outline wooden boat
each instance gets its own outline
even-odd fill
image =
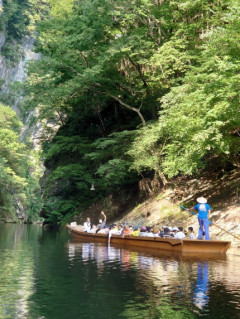
[[[149,237],[144,237],[128,235],[112,235],[110,239],[110,244],[118,244],[126,246],[147,248],[145,250],[150,250],[155,249],[161,251],[167,251],[173,253],[178,253],[188,255],[221,255],[225,254],[231,243],[230,241],[208,240],[202,240],[180,239],[169,238]],[[75,227],[68,225],[66,227],[75,239],[87,241],[92,242],[100,242],[107,243],[109,239],[106,234],[93,234],[81,231],[80,231]]]

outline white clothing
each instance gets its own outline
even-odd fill
[[[146,233],[145,237],[154,237],[154,234],[151,232],[147,233]]]
[[[115,229],[111,229],[109,232],[109,233],[119,235],[120,233],[118,229],[114,228]]]
[[[189,233],[189,239],[196,239],[196,237],[194,233],[192,232],[193,233]]]
[[[186,237],[184,233],[180,231],[178,232],[177,233],[175,236],[176,239],[182,239]]]
[[[137,236],[146,237],[147,237],[147,233],[145,232],[139,232],[139,235]]]
[[[101,229],[96,233],[101,234],[106,234],[109,232],[105,230],[107,229],[104,228],[102,229]]]
[[[91,228],[91,223],[89,222],[85,222],[83,226],[84,226],[84,231],[86,232],[90,232]]]

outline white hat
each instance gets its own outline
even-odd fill
[[[173,230],[171,226],[168,227],[168,228],[171,232]]]
[[[174,226],[173,231],[178,231],[178,229],[179,228],[175,227]]]
[[[206,199],[203,197],[199,197],[198,199],[197,197],[197,202],[201,204],[203,204],[207,203],[207,199]]]

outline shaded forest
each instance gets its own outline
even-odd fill
[[[199,176],[206,171],[239,170],[240,127],[239,106],[240,9],[238,0],[131,0],[59,0],[55,1],[31,1],[34,12],[32,23],[36,37],[36,52],[41,53],[41,59],[28,64],[28,80],[23,86],[25,97],[23,116],[36,109],[38,116],[35,120],[41,123],[43,129],[41,134],[42,156],[46,170],[41,182],[44,202],[41,213],[49,222],[64,223],[110,194],[127,194],[129,189],[138,189],[138,185],[145,180],[153,180],[153,188],[159,188],[167,184],[170,179],[177,176]]]

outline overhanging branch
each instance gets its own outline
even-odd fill
[[[104,94],[110,97],[116,101],[121,105],[128,109],[129,109],[137,113],[141,120],[143,126],[147,125],[146,124],[146,122],[142,114],[141,113],[140,109],[134,107],[128,104],[123,101],[118,97],[117,97],[109,92],[105,90],[106,91],[102,92]],[[102,87],[101,84],[94,82],[95,86],[100,87]]]
[[[104,94],[105,94],[112,98],[118,102],[123,106],[137,113],[140,118],[143,125],[144,127],[146,124],[146,122],[143,116],[138,108],[133,107],[128,104],[124,102],[119,98],[115,96],[108,92],[104,92]]]

